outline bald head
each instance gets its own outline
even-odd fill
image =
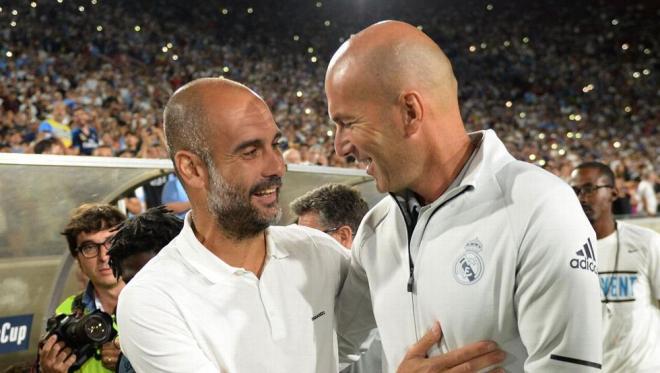
[[[186,150],[198,155],[209,165],[211,161],[211,152],[208,141],[217,133],[216,131],[231,122],[236,120],[237,116],[244,115],[247,110],[254,107],[266,106],[262,99],[254,92],[242,84],[223,78],[202,78],[191,82],[178,89],[172,96],[165,107],[164,116],[164,128],[170,157],[173,159],[177,151]]]
[[[374,94],[380,94],[385,98],[395,100],[401,91],[416,90],[435,96],[444,104],[457,102],[457,85],[450,62],[446,56],[436,43],[420,30],[409,24],[397,21],[383,21],[368,27],[352,37],[341,46],[330,61],[326,77],[326,84],[342,85],[342,83],[351,82],[350,86],[341,88],[351,90],[359,96],[373,97]]]

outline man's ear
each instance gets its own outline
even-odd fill
[[[612,188],[611,195],[611,202],[613,202],[617,199],[618,199],[619,194],[619,190],[617,186],[616,185]]]
[[[351,227],[347,225],[343,225],[338,230],[334,232],[336,237],[341,245],[348,249],[350,249],[352,244],[353,234]]]
[[[181,150],[176,152],[174,159],[174,164],[181,182],[193,188],[201,189],[205,188],[208,182],[208,171],[205,163],[198,155],[186,150]]]
[[[401,94],[399,101],[402,112],[405,136],[407,137],[416,133],[421,127],[424,114],[424,108],[422,103],[421,96],[417,91],[409,91]]]

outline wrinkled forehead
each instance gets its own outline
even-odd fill
[[[253,97],[231,98],[227,102],[214,104],[213,102],[207,103],[207,118],[209,126],[209,133],[216,142],[217,146],[230,146],[237,142],[243,141],[246,137],[265,136],[272,136],[278,129],[268,106],[259,97],[251,96]]]

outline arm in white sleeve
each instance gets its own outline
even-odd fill
[[[213,363],[199,347],[172,300],[157,290],[128,286],[121,293],[118,306],[117,317],[120,333],[120,342],[122,351],[128,358],[136,372],[156,372],[179,373],[195,372],[206,373],[217,373],[221,370]]]
[[[377,328],[373,314],[369,286],[366,273],[360,262],[359,257],[360,248],[354,245],[351,255],[351,261],[346,281],[345,281],[338,299],[336,312],[337,316],[337,331],[339,347],[339,360],[341,364],[347,364],[358,360],[361,352],[360,348],[363,343],[369,336],[372,329]]]
[[[532,208],[522,237],[517,266],[515,298],[518,326],[522,341],[528,352],[528,357],[524,364],[525,372],[598,372],[602,361],[601,312],[600,291],[596,268],[596,237],[574,194],[567,185],[559,185],[538,198],[539,202]]]

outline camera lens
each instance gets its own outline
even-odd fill
[[[90,340],[98,343],[103,342],[107,340],[111,331],[111,325],[108,325],[108,322],[102,317],[98,315],[90,315],[88,319],[84,323],[83,329],[86,335]]]

